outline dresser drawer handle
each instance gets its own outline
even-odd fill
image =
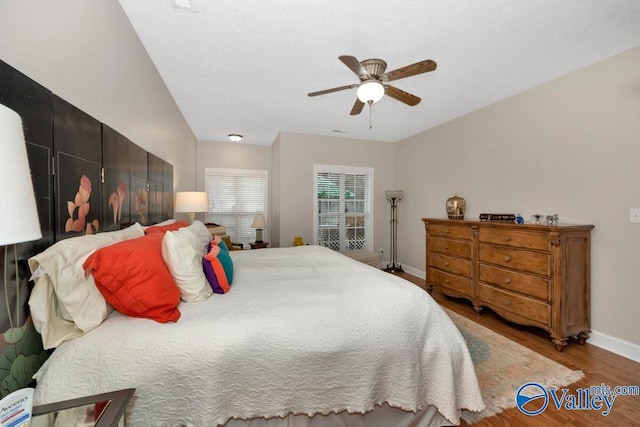
[[[504,236],[504,241],[508,242],[509,241],[511,240],[511,236],[507,235]]]
[[[504,300],[503,303],[505,306],[509,306],[511,305],[511,301],[509,300]]]
[[[505,284],[509,284],[513,281],[509,278],[504,278],[504,282]]]
[[[447,284],[451,282],[450,281],[447,277],[445,280],[445,284],[446,282]]]
[[[444,265],[446,267],[448,267],[450,265],[449,262],[445,262]]]
[[[511,259],[511,257],[509,256],[504,256],[504,260],[505,262],[509,262]]]
[[[449,245],[445,245],[445,249],[449,250],[447,249],[449,249]]]
[[[449,234],[450,232],[449,228],[448,230],[447,228],[444,232],[446,233],[444,234]]]

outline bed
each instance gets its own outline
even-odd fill
[[[481,411],[484,407],[472,362],[462,336],[447,315],[427,293],[409,282],[354,260],[329,249],[312,245],[306,246],[228,252],[233,262],[233,282],[226,294],[211,293],[195,302],[179,302],[180,319],[163,323],[151,319],[129,316],[108,308],[103,320],[86,332],[79,329],[60,342],[36,375],[35,404],[40,404],[133,387],[137,390],[125,414],[126,426],[218,426],[233,427],[330,426],[434,426],[458,424],[462,410]],[[50,304],[52,292],[38,288],[37,278],[32,307],[37,329],[43,310],[55,310],[59,302]],[[84,265],[89,248],[77,253]],[[33,270],[50,265],[29,262]]]

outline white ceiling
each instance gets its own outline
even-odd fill
[[[196,11],[175,8],[171,0],[119,0],[124,10],[198,140],[227,141],[228,133],[239,133],[245,136],[243,143],[270,145],[281,131],[338,136],[395,142],[629,49],[640,45],[640,0],[324,0],[190,0]],[[423,98],[419,105],[410,107],[387,96],[372,106],[373,127],[369,130],[369,112],[367,106],[359,116],[348,115],[355,100],[355,89],[309,98],[306,93],[359,82],[358,78],[337,57],[346,54],[360,59],[383,58],[391,70],[425,59],[433,59],[439,65],[435,71],[395,81],[395,86]]]

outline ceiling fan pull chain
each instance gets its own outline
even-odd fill
[[[372,129],[372,108],[373,102],[369,101],[368,103],[369,107],[369,129]]]

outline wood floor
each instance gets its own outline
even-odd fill
[[[575,395],[576,388],[586,388],[603,384],[613,387],[619,385],[640,385],[640,364],[590,344],[580,345],[575,341],[570,341],[562,352],[557,352],[547,333],[541,329],[516,325],[500,318],[488,309],[484,309],[480,315],[476,314],[469,301],[452,298],[445,296],[434,289],[432,296],[438,303],[537,352],[570,368],[582,370],[586,375],[583,379],[569,386],[570,393]],[[591,410],[571,411],[566,409],[558,410],[552,402],[539,416],[526,416],[516,408],[506,410],[500,414],[487,418],[473,425],[478,427],[499,426],[578,426],[582,427],[605,426],[640,426],[640,396],[618,396],[614,401],[611,412],[608,416],[603,416],[600,411]],[[401,272],[397,274],[425,289],[425,281],[409,274]]]

